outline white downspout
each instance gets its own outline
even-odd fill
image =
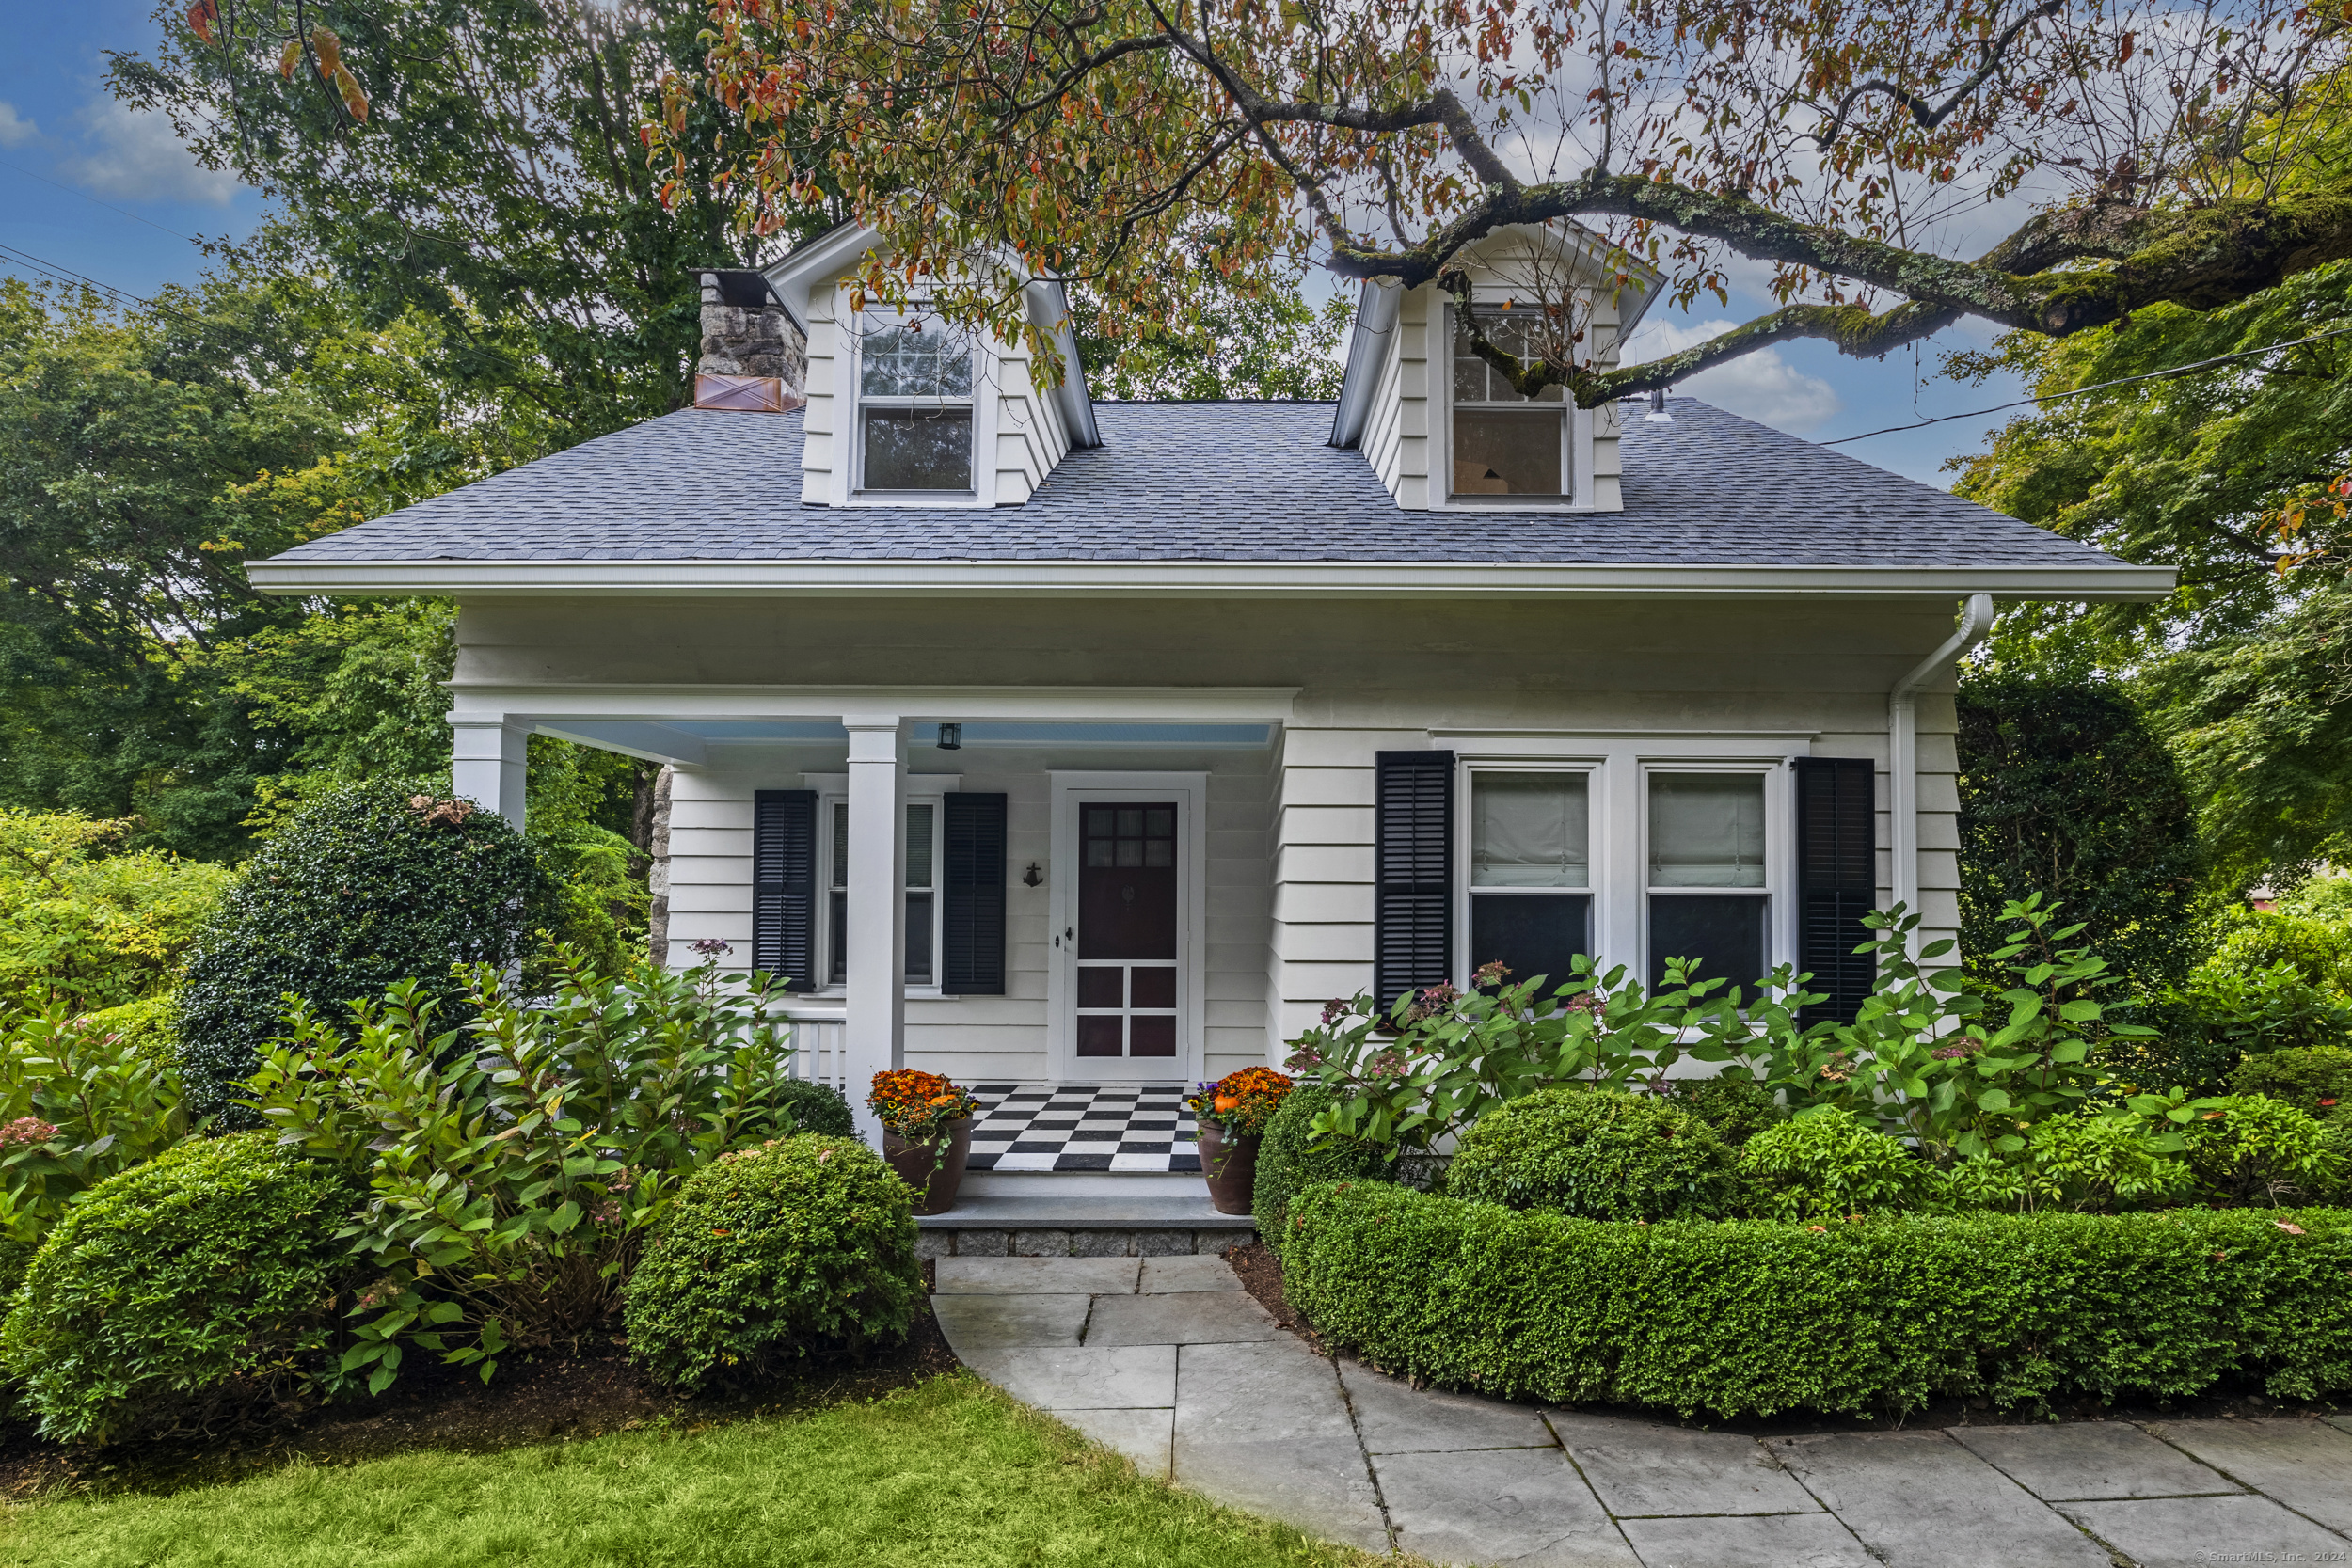
[[[1915,699],[1918,691],[1982,642],[1992,628],[1994,611],[1991,594],[1979,593],[1968,597],[1960,625],[1951,637],[1893,686],[1889,695],[1888,742],[1889,748],[1891,867],[1893,899],[1910,913],[1919,914],[1916,736]]]

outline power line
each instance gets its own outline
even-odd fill
[[[0,167],[5,167],[125,216],[191,244],[202,246],[206,242],[178,232],[141,215],[99,199],[84,192],[32,171],[5,159],[0,159]]]
[[[2352,327],[2343,327],[2261,348],[2220,356],[2169,369],[2122,377],[2058,393],[2040,395],[1979,410],[1938,417],[1910,424],[1895,426],[1817,443],[1825,447],[1922,428],[1952,420],[1979,418],[1997,412],[2060,400],[2120,386],[2190,373],[2251,357],[2258,357],[2316,341],[2352,334]]]

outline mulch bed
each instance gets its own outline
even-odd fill
[[[1873,1431],[1923,1430],[1958,1426],[2040,1425],[2069,1421],[2126,1420],[2139,1421],[2298,1417],[2310,1418],[2337,1414],[2341,1407],[2330,1402],[2280,1400],[2265,1395],[2257,1380],[2225,1380],[2206,1394],[2169,1404],[2129,1403],[2110,1406],[2085,1400],[2038,1412],[2023,1406],[2002,1411],[1984,1401],[1943,1400],[1897,1417],[1827,1417],[1807,1413],[1771,1418],[1682,1418],[1674,1411],[1598,1404],[1575,1407],[1586,1413],[1656,1421],[1661,1424],[1765,1436]],[[1271,1313],[1279,1325],[1291,1331],[1319,1354],[1371,1366],[1351,1352],[1327,1344],[1303,1314],[1294,1311],[1284,1295],[1280,1259],[1262,1242],[1253,1240],[1224,1254],[1247,1291]]]
[[[104,1449],[64,1447],[39,1439],[30,1424],[0,1426],[0,1497],[19,1501],[62,1487],[165,1491],[230,1481],[295,1460],[337,1465],[416,1449],[484,1453],[550,1440],[588,1438],[665,1420],[692,1427],[875,1398],[961,1368],[926,1302],[903,1344],[857,1359],[805,1363],[760,1385],[686,1400],[650,1381],[610,1341],[572,1354],[505,1357],[487,1386],[475,1372],[421,1355],[410,1358],[386,1394],[291,1413],[261,1411],[213,1439],[126,1443]],[[932,1283],[932,1264],[924,1264],[927,1290]]]

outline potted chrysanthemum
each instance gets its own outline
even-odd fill
[[[897,1174],[921,1195],[914,1212],[927,1215],[946,1212],[953,1206],[968,1160],[977,1099],[945,1076],[905,1069],[875,1073],[867,1103],[875,1112],[883,1129],[883,1157]]]
[[[1215,1082],[1200,1084],[1184,1101],[1195,1117],[1198,1152],[1215,1209],[1221,1213],[1245,1214],[1251,1212],[1257,1157],[1263,1133],[1283,1097],[1293,1088],[1293,1079],[1269,1068],[1255,1067],[1239,1070]]]

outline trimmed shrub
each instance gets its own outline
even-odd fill
[[[787,1080],[776,1085],[777,1100],[790,1109],[795,1132],[850,1139],[856,1136],[853,1114],[845,1095],[829,1085],[814,1081]]]
[[[2055,1209],[2099,1212],[2187,1201],[2196,1183],[2176,1145],[2159,1145],[2159,1136],[2145,1121],[2078,1110],[2047,1118],[2028,1130],[2026,1149],[2008,1158],[1985,1157],[1962,1163],[1942,1175],[1945,1198],[1954,1207],[2034,1211]]]
[[[1752,1078],[1714,1077],[1667,1081],[1665,1090],[1674,1102],[1704,1121],[1727,1144],[1740,1147],[1759,1132],[1788,1120],[1790,1114],[1768,1089]]]
[[[1843,1108],[1823,1106],[1766,1130],[1751,1139],[1740,1152],[1738,1169],[1745,1190],[1744,1207],[1757,1216],[1786,1221],[1909,1211],[1922,1206],[1933,1184],[1934,1172],[1901,1143]]]
[[[1703,1120],[1662,1098],[1563,1085],[1510,1101],[1477,1121],[1447,1170],[1445,1189],[1450,1196],[1502,1204],[1512,1209],[1542,1208],[1585,1218],[1621,1220],[1707,1219],[1732,1212],[1739,1194],[1735,1154]]]
[[[2251,1096],[2229,1097],[2185,1125],[2188,1163],[2202,1189],[2219,1201],[2263,1206],[2328,1202],[2343,1193],[2352,1168],[2342,1126],[2316,1121],[2284,1101]]]
[[[1333,1104],[1332,1091],[1318,1083],[1301,1082],[1287,1094],[1270,1120],[1262,1138],[1253,1190],[1252,1211],[1261,1235],[1278,1254],[1281,1252],[1289,1203],[1297,1191],[1322,1180],[1384,1178],[1389,1164],[1386,1150],[1375,1143],[1335,1135],[1311,1145],[1311,1125],[1316,1114]]]
[[[2006,1408],[2070,1396],[2186,1398],[2230,1374],[2259,1377],[2272,1395],[2310,1399],[2352,1387],[2352,1213],[2183,1211],[2163,1214],[1914,1216],[1808,1226],[1764,1222],[1625,1224],[1580,1220],[1360,1182],[1317,1185],[1294,1199],[1285,1292],[1324,1336],[1390,1371],[1506,1398],[1652,1406],[1725,1418],[1791,1412],[1903,1412],[1938,1397],[1983,1398]]]
[[[658,1375],[691,1392],[714,1379],[755,1376],[783,1359],[816,1354],[850,1354],[903,1338],[924,1298],[910,1188],[864,1145],[845,1138],[802,1135],[723,1156],[688,1180],[628,1285],[626,1323],[632,1354]]]
[[[352,1000],[381,995],[389,983],[413,976],[440,1006],[445,1026],[469,1017],[454,967],[478,962],[503,970],[519,960],[556,915],[556,885],[531,845],[501,817],[465,803],[432,800],[386,782],[340,787],[299,810],[251,862],[198,939],[179,997],[180,1070],[193,1115],[217,1117],[225,1127],[257,1126],[253,1114],[235,1104],[266,1043],[284,1035],[284,996],[289,993],[331,1018],[342,1019]]]
[[[2283,1101],[2312,1117],[2352,1121],[2352,1049],[2333,1046],[2284,1050],[2245,1060],[2231,1076],[2230,1086],[2235,1094],[2258,1096]]]
[[[306,1357],[326,1344],[332,1323],[332,1299],[348,1255],[336,1234],[358,1196],[344,1177],[258,1136],[185,1143],[106,1181],[66,1213],[35,1257],[0,1335],[0,1356],[47,1438],[102,1441],[202,1423],[203,1397],[238,1383],[278,1389],[302,1381]]]

